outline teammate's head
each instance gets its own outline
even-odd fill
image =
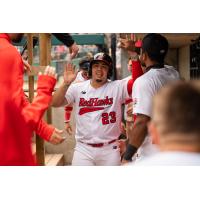
[[[112,59],[108,54],[104,53],[97,53],[96,56],[95,54],[93,59],[90,63],[89,75],[92,76],[92,70],[94,65],[98,63],[104,66],[107,66],[108,70],[107,75],[108,80],[112,75],[113,68],[113,64]]]
[[[166,38],[160,34],[154,33],[150,33],[152,34],[148,34],[143,38],[142,43],[142,50],[141,61],[143,66],[147,65],[147,63],[146,63],[148,59],[155,64],[164,64],[164,60],[166,55],[168,51],[168,42]]]
[[[89,71],[90,61],[93,59],[88,56],[86,56],[82,58],[79,63],[79,68],[85,70]]]
[[[89,77],[89,71],[90,63],[92,59],[91,57],[87,56],[86,56],[82,58],[79,63],[79,70],[82,71],[82,74],[85,79],[88,79]]]
[[[164,144],[168,144],[172,145],[173,143],[179,145],[187,145],[198,144],[199,148],[200,140],[200,116],[199,118],[200,108],[199,104],[200,100],[200,92],[199,85],[198,87],[194,81],[192,83],[180,81],[169,85],[164,87],[155,95],[153,103],[153,114],[151,124],[149,127],[150,132],[153,136],[154,141],[160,145]]]
[[[24,34],[22,33],[10,33],[7,35],[9,35],[12,42],[16,42],[17,43],[21,41],[22,39]]]

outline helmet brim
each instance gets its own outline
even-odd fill
[[[111,67],[111,64],[108,62],[104,60],[92,60],[90,63],[90,67],[92,67],[92,65],[98,62],[101,62],[105,64],[109,67]]]

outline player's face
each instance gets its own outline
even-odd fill
[[[129,72],[133,71],[132,70],[132,61],[133,60],[129,59],[127,66]]]
[[[105,63],[101,62],[97,62],[93,64],[92,67],[92,79],[96,82],[98,82],[103,83],[107,81],[107,77],[109,68]]]

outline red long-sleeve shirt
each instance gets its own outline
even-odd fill
[[[34,128],[35,133],[41,137],[43,139],[47,141],[49,141],[51,136],[52,136],[53,132],[55,129],[55,127],[51,125],[46,123],[43,119],[41,119],[38,124],[39,125],[35,126],[35,130]],[[30,103],[26,97],[25,97],[23,101],[24,101],[23,103],[24,105],[22,106],[27,106],[29,103],[30,105]]]
[[[127,85],[127,89],[130,96],[132,93],[132,88],[133,84],[137,78],[141,76],[142,74],[143,76],[143,73],[140,62],[138,61],[132,61],[132,79],[129,80]]]
[[[32,131],[37,129],[39,123],[44,112],[47,108],[51,100],[51,94],[53,90],[56,80],[51,77],[43,75],[38,77],[38,84],[37,95],[34,99],[33,103],[25,105],[24,103],[23,80],[23,63],[20,55],[14,46],[10,42],[9,36],[6,34],[0,34],[0,165],[35,165],[34,159],[32,155],[31,148],[31,135]]]

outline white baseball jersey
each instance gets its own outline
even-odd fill
[[[153,155],[148,158],[142,160],[135,165],[152,166],[160,166],[164,165],[165,166],[169,165],[178,166],[200,166],[200,153],[190,152],[172,151],[168,151],[164,152],[160,152]],[[134,164],[133,162],[132,165]]]
[[[126,99],[124,110],[124,119],[127,120],[127,115],[128,105],[131,106],[129,104],[131,103],[132,105],[132,97],[129,96],[128,99]],[[124,81],[128,81],[132,79],[132,76],[131,75],[123,79]]]
[[[82,82],[86,80],[86,78],[85,80],[83,76],[82,75],[82,71],[79,71],[77,74],[76,78],[73,83]]]
[[[124,103],[126,98],[128,98],[127,83],[125,80],[109,81],[101,87],[96,89],[91,86],[90,80],[74,84],[69,87],[65,96],[69,104],[73,102],[75,106],[76,128],[76,140],[81,141],[85,143],[104,143],[118,138],[120,134],[120,127],[122,111],[121,110],[121,104]]]
[[[142,114],[146,115],[150,117],[152,116],[152,103],[153,97],[158,91],[161,87],[170,82],[179,79],[179,74],[172,66],[168,66],[166,64],[164,68],[157,69],[153,68],[137,79],[133,85],[132,93],[133,105],[133,114]],[[158,151],[156,147],[152,143],[152,139],[151,141],[150,135],[147,135],[142,145],[138,150],[138,158],[152,154]]]

